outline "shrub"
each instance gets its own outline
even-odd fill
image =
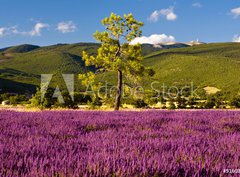
[[[137,99],[135,103],[135,107],[138,108],[147,108],[148,104],[143,101],[145,100],[141,99]]]
[[[194,97],[190,97],[189,99],[188,97],[187,105],[190,106],[191,109],[193,109],[196,105],[197,104]]]
[[[74,101],[75,105],[82,104],[87,104],[87,103],[92,101],[92,99],[90,95],[83,94],[79,93],[76,92],[74,95]]]
[[[93,96],[92,101],[88,101],[88,107],[89,105],[91,109],[96,109],[100,107],[101,105],[102,107],[102,104],[101,99],[97,96],[95,97],[94,98]]]
[[[9,99],[10,103],[14,105],[23,103],[27,101],[27,99],[25,95],[16,95],[14,96],[10,96]]]
[[[187,100],[184,98],[179,96],[176,100],[178,104],[178,108],[181,109],[182,109],[186,108],[187,104]]]
[[[235,108],[240,108],[240,97],[233,97],[230,101],[230,106],[234,107]]]
[[[168,108],[169,110],[173,110],[176,109],[176,106],[173,100],[170,100]]]

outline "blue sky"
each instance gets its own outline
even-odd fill
[[[104,17],[109,16],[112,11],[120,15],[131,12],[139,20],[144,22],[143,33],[146,40],[150,40],[148,37],[155,33],[156,39],[160,41],[174,40],[180,42],[186,42],[198,39],[204,42],[228,42],[232,41],[235,35],[235,41],[240,41],[239,35],[240,33],[240,0],[89,0],[85,1],[79,0],[43,0],[39,1],[29,0],[0,0],[1,4],[0,9],[0,48],[24,43],[40,45],[49,45],[59,43],[94,42],[92,35],[96,30],[104,30],[100,22]]]

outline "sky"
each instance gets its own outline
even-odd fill
[[[85,0],[38,0],[0,0],[0,48],[16,45],[25,44],[33,44],[43,46],[61,43],[96,42],[92,35],[97,30],[101,31],[105,29],[101,24],[101,20],[105,17],[109,16],[112,11],[120,15],[132,13],[137,20],[144,22],[143,33],[143,37],[134,40],[141,43],[151,43],[153,44],[163,42],[187,42],[197,40],[208,43],[215,42],[240,42],[240,0]]]

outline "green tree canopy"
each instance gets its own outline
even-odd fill
[[[99,71],[103,72],[112,71],[116,71],[118,74],[117,79],[118,77],[117,91],[115,105],[115,110],[119,110],[121,98],[123,81],[123,76],[126,76],[130,80],[134,82],[140,81],[145,72],[153,76],[154,72],[150,68],[146,68],[142,65],[141,61],[143,60],[142,49],[140,44],[132,45],[130,44],[132,40],[142,35],[141,27],[143,26],[143,23],[138,21],[134,18],[132,14],[124,15],[124,18],[113,13],[109,16],[102,20],[102,23],[105,27],[105,31],[101,32],[97,31],[94,35],[94,38],[101,43],[101,47],[98,50],[97,56],[90,56],[85,52],[83,52],[83,59],[85,62],[86,66],[95,66]],[[88,77],[92,79],[94,78],[94,73],[88,73],[85,75],[80,75],[80,78]]]

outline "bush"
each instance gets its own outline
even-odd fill
[[[10,103],[14,105],[19,104],[20,104],[27,101],[27,99],[25,95],[17,95],[13,96],[10,96],[9,99]]]
[[[195,108],[196,104],[197,104],[194,97],[190,97],[187,102],[187,105],[189,105],[191,109]]]
[[[142,99],[138,99],[129,98],[125,99],[122,101],[122,102],[126,104],[134,106],[136,108],[148,108],[148,104]]]
[[[175,104],[173,100],[170,100],[168,108],[169,110],[173,110],[177,108],[176,107]]]
[[[216,102],[214,98],[208,98],[204,106],[205,109],[213,109],[215,106],[215,102]]]
[[[92,101],[92,99],[90,95],[87,95],[79,93],[75,93],[74,96],[74,101],[75,105],[83,104],[87,104],[87,103]]]
[[[226,105],[225,104],[223,100],[223,96],[222,93],[218,93],[214,95],[211,95],[207,96],[207,100],[204,106],[204,108],[209,109],[218,108],[222,108]]]
[[[187,104],[187,100],[184,98],[179,96],[176,100],[178,105],[179,110],[180,109],[182,109],[186,108]]]
[[[137,101],[136,99],[135,106],[137,108],[147,108],[148,106],[148,104],[143,101],[145,100],[139,99]]]
[[[240,108],[240,97],[233,97],[230,101],[230,106],[234,107],[235,108]]]
[[[92,101],[88,101],[88,107],[89,105],[91,109],[95,109],[101,107],[99,106],[103,106],[102,105],[101,99],[97,96],[95,97],[94,98],[93,96]]]
[[[60,103],[58,99],[57,98],[53,98],[54,91],[53,89],[49,89],[47,90],[43,99],[42,101],[41,98],[41,92],[38,88],[37,91],[35,95],[30,99],[31,105],[35,107],[39,107],[40,109],[51,108],[63,107],[66,108],[75,108],[75,105],[70,96],[69,93],[63,91],[62,94],[63,100],[64,98],[64,103]]]
[[[11,93],[4,93],[3,95],[2,93],[0,97],[1,101],[9,100],[9,97],[14,95],[10,94]]]
[[[25,96],[27,95],[18,95],[7,93],[3,93],[5,94],[1,94],[0,97],[0,104],[3,100],[4,101],[8,100],[11,104],[15,105],[18,104],[22,104],[28,101],[27,97]]]

